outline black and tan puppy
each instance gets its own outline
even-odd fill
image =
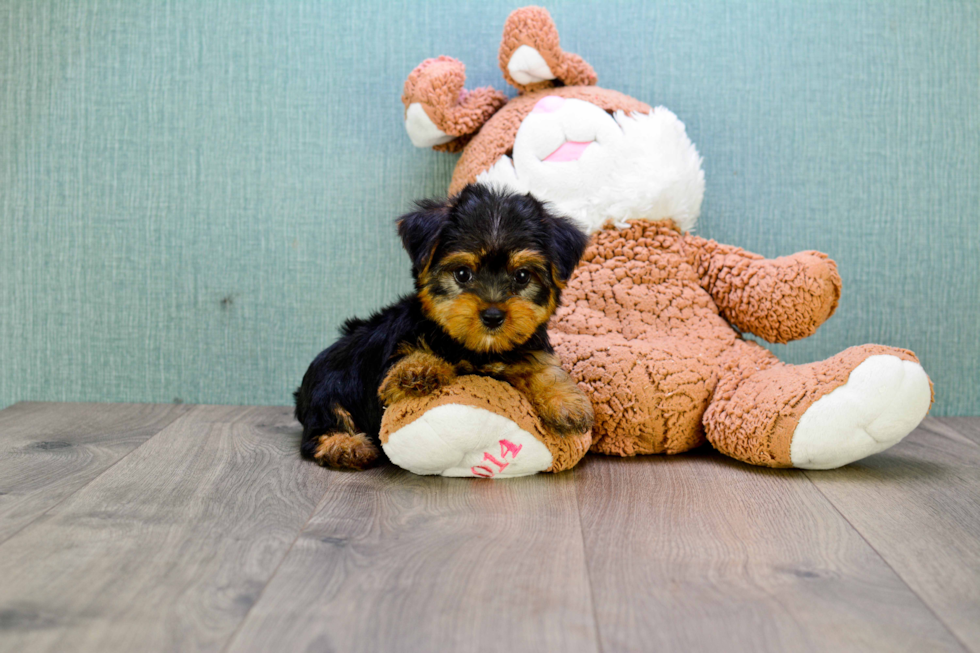
[[[588,237],[569,220],[551,213],[533,197],[502,192],[480,185],[469,185],[451,200],[418,202],[417,210],[398,219],[398,232],[411,258],[416,291],[365,320],[351,319],[342,328],[342,338],[315,358],[296,393],[296,416],[303,426],[301,453],[323,465],[354,469],[366,468],[382,456],[378,436],[384,406],[406,396],[423,396],[452,381],[457,374],[483,374],[507,381],[531,400],[544,424],[558,433],[581,432],[591,427],[593,414],[590,401],[560,366],[547,337],[546,325],[559,303],[561,291],[583,253]]]

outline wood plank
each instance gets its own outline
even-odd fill
[[[751,651],[941,651],[963,650],[952,635],[799,471],[751,467],[706,451],[677,457],[622,459],[589,457],[581,469],[578,496],[602,650]]]
[[[929,418],[925,419],[925,425],[932,429],[942,429],[942,433],[954,439],[965,438],[980,446],[980,416],[973,417],[957,417]]]
[[[299,428],[286,408],[198,407],[188,412],[107,471],[0,546],[0,649],[14,651],[158,651],[205,651],[222,649],[296,538],[325,491],[327,474],[298,457]]]
[[[892,449],[839,470],[807,473],[818,488],[896,572],[907,583],[970,650],[980,652],[980,445],[980,418],[928,418],[921,426]]]
[[[531,651],[596,651],[597,643],[574,492],[575,472],[496,481],[421,477],[390,467],[350,475],[333,471],[325,500],[234,639],[229,651],[312,650],[379,652],[456,650]]]
[[[46,403],[22,402],[0,411],[0,542],[4,541],[68,496],[86,484],[187,411],[187,407],[170,404],[113,404]]]

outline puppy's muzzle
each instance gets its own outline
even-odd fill
[[[484,326],[489,329],[496,329],[502,325],[506,316],[503,311],[495,307],[491,307],[484,310],[480,313],[480,319]]]

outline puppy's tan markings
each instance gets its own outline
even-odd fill
[[[419,296],[425,314],[439,324],[445,331],[469,350],[484,353],[502,353],[522,344],[530,338],[541,324],[546,323],[557,307],[557,293],[552,285],[552,267],[541,252],[530,249],[521,249],[509,255],[507,268],[511,272],[523,267],[533,271],[548,290],[547,299],[542,306],[532,299],[540,290],[540,283],[530,283],[518,293],[505,299],[492,301],[473,292],[463,292],[453,280],[452,271],[465,266],[476,272],[480,269],[481,254],[458,250],[446,255],[434,265],[434,270],[426,270],[419,278]],[[504,310],[506,317],[504,324],[496,331],[489,331],[481,325],[480,313],[491,306],[496,306]],[[433,290],[437,288],[441,290],[437,295]]]
[[[507,370],[507,365],[503,362],[498,361],[486,364],[480,367],[480,373],[485,375],[503,378]]]
[[[461,251],[447,254],[439,263],[439,267],[443,269],[453,269],[463,267],[469,267],[473,272],[479,268],[480,260],[480,255],[471,252]]]
[[[333,412],[344,432],[351,435],[355,435],[359,432],[354,423],[353,418],[349,412],[341,406],[335,404],[333,408]]]
[[[339,405],[335,405],[333,411],[343,431],[321,435],[318,439],[318,444],[314,454],[314,459],[321,465],[342,469],[361,470],[371,466],[378,459],[379,453],[376,446],[372,443],[366,434],[358,431],[349,412]]]
[[[521,296],[513,296],[504,301],[501,305],[506,314],[505,323],[495,332],[488,332],[481,326],[480,313],[491,305],[475,295],[468,293],[436,302],[424,289],[420,296],[426,313],[444,328],[446,332],[472,352],[499,353],[508,351],[525,342],[532,336],[539,326],[547,321],[556,308],[555,296],[552,292],[546,305],[541,306]]]
[[[553,268],[551,273],[552,279],[552,284],[560,290],[564,290],[566,287],[566,282],[561,279],[557,269]]]
[[[406,398],[427,396],[439,388],[451,383],[456,376],[455,368],[449,363],[435,354],[425,346],[418,348],[407,349],[408,353],[389,370],[378,391],[378,395],[386,406]],[[406,351],[403,347],[402,354]]]
[[[540,325],[546,322],[553,313],[556,307],[554,299],[554,293],[551,293],[548,303],[543,306],[519,296],[509,298],[503,304],[507,317],[504,324],[501,328],[499,338],[511,346],[500,349],[505,350],[525,342],[533,335]]]
[[[352,435],[347,433],[321,434],[314,455],[315,460],[321,465],[342,469],[362,470],[371,466],[378,458],[378,451],[365,433],[359,433]]]
[[[545,426],[561,435],[585,432],[592,427],[594,416],[591,401],[559,364],[558,359],[553,355],[542,352],[534,352],[521,362],[508,366],[503,375],[505,379],[531,401]]]
[[[541,279],[547,283],[547,279],[550,277],[552,285],[560,290],[565,288],[565,283],[561,279],[556,268],[539,252],[525,249],[511,254],[508,263],[508,270],[512,272],[520,268],[526,268],[537,272]],[[552,298],[554,297],[554,292],[551,292]]]
[[[525,249],[512,253],[509,258],[508,269],[513,272],[519,268],[524,267],[546,270],[548,267],[548,262],[541,253],[534,250]]]

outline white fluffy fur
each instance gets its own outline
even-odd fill
[[[574,219],[591,234],[610,221],[621,227],[631,218],[672,219],[683,230],[691,230],[699,217],[705,183],[699,154],[687,135],[683,123],[666,108],[658,107],[650,114],[616,112],[611,115],[591,103],[579,100],[567,100],[556,112],[532,112],[523,121],[516,137],[512,157],[502,156],[489,171],[480,174],[477,181],[524,193],[529,192],[539,199],[551,203],[556,210]],[[550,162],[542,160],[566,141],[593,142],[576,162]]]

